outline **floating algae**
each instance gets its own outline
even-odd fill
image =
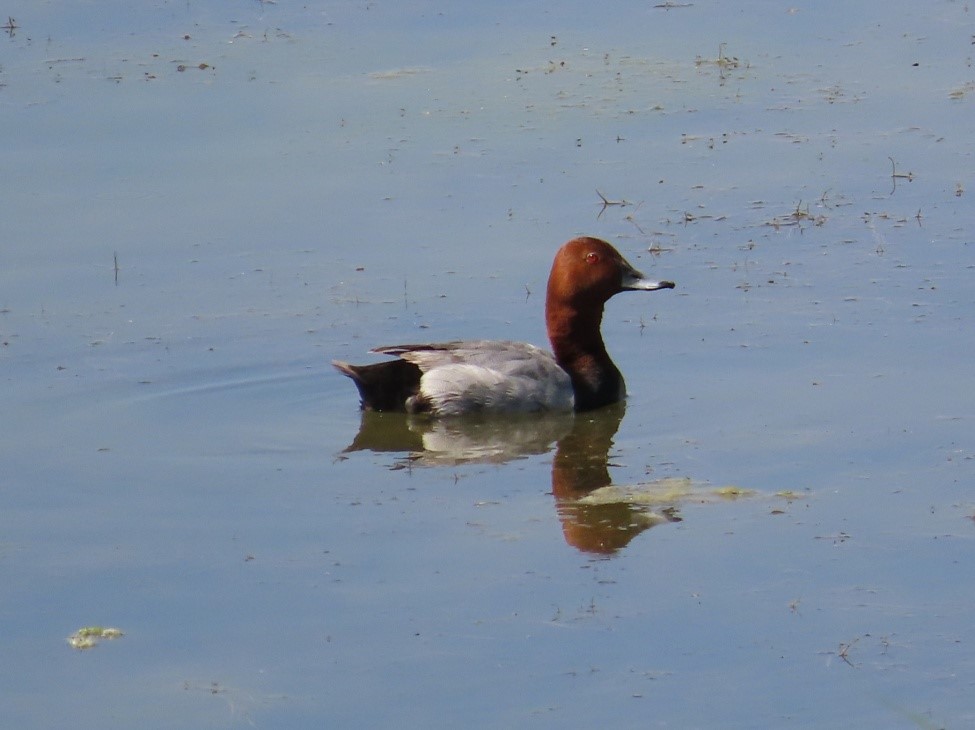
[[[681,502],[712,502],[718,500],[730,500],[751,497],[758,495],[757,491],[736,486],[713,487],[707,484],[697,483],[686,477],[671,477],[648,483],[620,486],[613,485],[597,489],[577,501],[581,504],[596,504],[623,503],[633,505],[650,505],[671,504]]]
[[[107,627],[93,626],[83,627],[67,638],[67,642],[74,648],[81,650],[91,648],[97,645],[101,639],[105,639],[110,640],[122,637],[124,634],[120,629]]]

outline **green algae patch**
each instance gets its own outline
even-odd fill
[[[754,490],[735,486],[725,486],[715,489],[713,492],[715,496],[723,499],[732,500],[754,496],[758,493]]]
[[[67,638],[67,641],[73,648],[81,650],[92,648],[98,644],[100,640],[113,640],[121,637],[125,634],[118,628],[95,626],[88,627],[83,627]]]
[[[760,496],[759,491],[737,486],[714,487],[707,484],[698,483],[686,477],[673,477],[659,480],[655,482],[621,486],[610,486],[597,489],[577,501],[581,504],[591,504],[624,503],[634,505],[648,505],[671,504],[678,502],[694,502],[705,503],[723,500],[735,500]]]
[[[667,478],[655,482],[632,485],[612,485],[596,489],[576,501],[582,505],[626,504],[635,505],[650,505],[669,504],[687,499],[694,493],[694,486],[691,480],[687,478]]]

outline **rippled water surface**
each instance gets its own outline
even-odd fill
[[[0,111],[3,223],[0,251],[0,617],[0,712],[7,727],[289,727],[964,728],[975,723],[975,448],[973,444],[975,23],[967,2],[770,3],[561,4],[548,12],[513,3],[112,2],[33,1],[0,9]],[[574,417],[436,423],[359,413],[355,391],[327,360],[368,361],[372,345],[472,336],[546,341],[540,309],[551,256],[564,240],[583,233],[608,239],[648,275],[677,281],[677,290],[619,296],[608,305],[603,333],[632,393],[625,407]],[[118,627],[125,636],[75,650],[64,639],[85,626]]]

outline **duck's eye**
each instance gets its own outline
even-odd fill
[[[600,258],[599,253],[591,252],[587,254],[585,261],[589,264],[595,264],[599,262]]]

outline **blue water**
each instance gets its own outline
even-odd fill
[[[573,2],[545,12],[519,4],[347,3],[300,7],[278,2],[16,3],[2,10],[17,26],[0,34],[3,224],[0,252],[0,617],[0,714],[6,727],[567,727],[968,727],[975,716],[973,444],[973,126],[972,16],[962,2],[783,5],[773,3],[601,6]],[[372,345],[473,335],[543,341],[542,293],[554,249],[578,233],[606,237],[647,274],[678,281],[676,291],[620,296],[609,304],[603,332],[631,393],[626,409],[582,419],[449,428],[397,419],[361,422],[354,390],[326,361],[365,361]],[[120,627],[125,637],[78,652],[64,638],[91,624]],[[635,499],[591,505],[584,497],[610,483]]]

